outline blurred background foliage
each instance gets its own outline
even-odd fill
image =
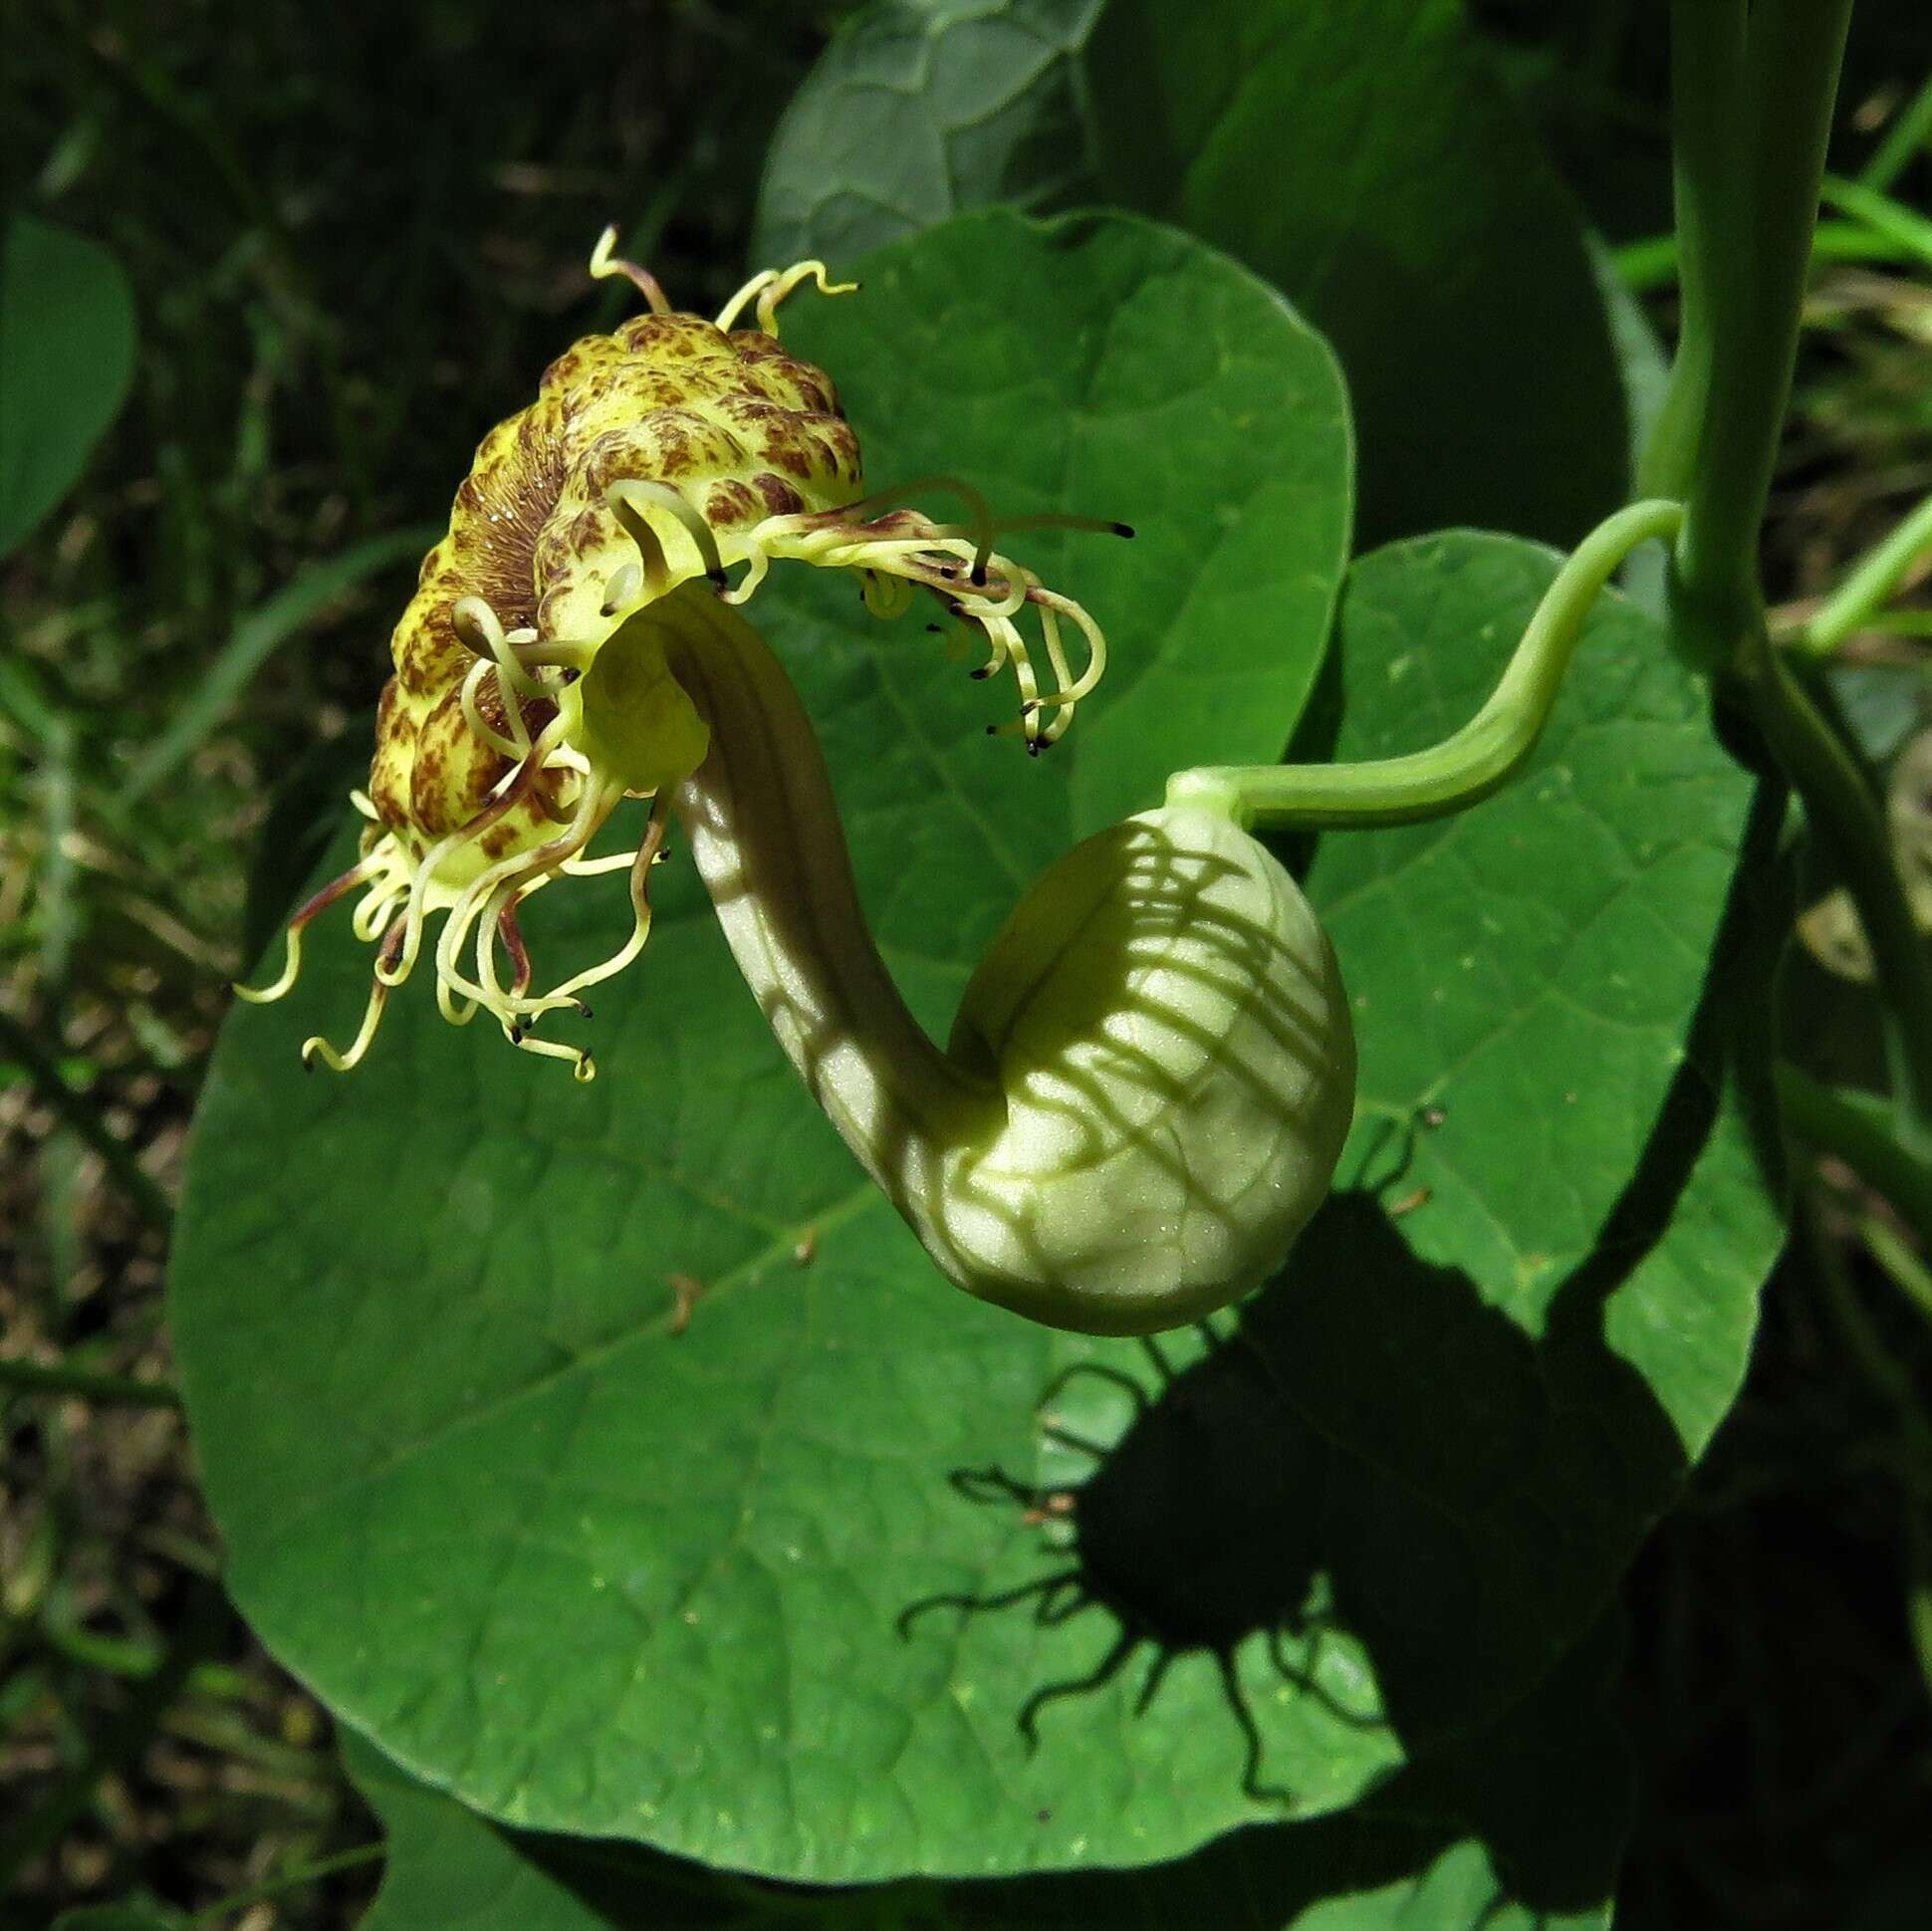
[[[143,1891],[248,1929],[351,1924],[373,1883],[375,1826],[342,1778],[322,1712],[253,1648],[212,1585],[218,1563],[169,1393],[160,1298],[169,1196],[201,1068],[228,995],[303,875],[361,758],[391,621],[480,432],[524,402],[536,373],[570,337],[613,321],[621,296],[587,292],[582,264],[606,218],[683,306],[713,308],[740,278],[765,144],[788,96],[847,7],[833,0],[638,0],[571,11],[480,0],[324,9],[281,0],[11,0],[0,80],[0,175],[7,207],[96,240],[119,262],[134,292],[139,356],[129,399],[75,492],[0,567],[0,1925],[40,1925],[54,1908]],[[1631,1925],[1922,1926],[1932,1894],[1932,1559],[1924,1545],[1932,1467],[1924,1449],[1932,1288],[1872,1202],[1829,1173],[1793,1257],[1773,1284],[1754,1378],[1684,1506],[1656,1537],[1627,1588],[1634,1647],[1627,1708],[1645,1785],[1620,1921]],[[1832,259],[1820,262],[1767,562],[1774,596],[1795,614],[1932,486],[1932,28],[1921,0],[1863,0],[1833,161],[1880,201],[1833,209]],[[1672,322],[1663,0],[1476,0],[1503,73],[1665,336]],[[1839,696],[1874,760],[1889,761],[1926,722],[1924,592],[1845,649]],[[1857,1074],[1871,1048],[1861,996],[1800,970],[1814,1051],[1839,1078]]]

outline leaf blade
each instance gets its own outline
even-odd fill
[[[0,252],[0,558],[24,542],[77,482],[98,441],[120,413],[133,379],[136,324],[131,290],[118,262],[96,242],[30,216],[16,215],[8,224]]]

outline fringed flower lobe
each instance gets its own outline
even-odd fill
[[[1131,534],[1124,526],[1065,516],[997,520],[976,488],[951,477],[924,477],[892,493],[866,494],[857,441],[826,373],[786,352],[778,337],[778,308],[807,281],[827,296],[848,292],[816,261],[755,275],[713,321],[673,311],[653,277],[614,256],[607,230],[592,259],[592,274],[628,277],[649,307],[608,335],[582,339],[545,369],[536,401],[486,435],[394,633],[367,789],[351,797],[367,822],[360,861],[299,908],[289,923],[285,970],[248,1000],[278,1000],[296,983],[304,928],[330,905],[355,892],[354,931],[376,948],[364,1018],[347,1049],[312,1037],[303,1056],[346,1072],[368,1052],[389,995],[431,954],[441,1012],[457,1025],[486,1009],[512,1044],[595,1075],[590,1054],[535,1030],[553,1012],[589,1013],[580,995],[636,958],[650,930],[649,869],[663,855],[667,798],[706,758],[710,728],[667,666],[657,625],[632,620],[679,586],[704,578],[726,603],[745,603],[780,559],[859,572],[868,610],[899,615],[921,588],[936,599],[952,629],[980,636],[986,653],[973,675],[1013,674],[1018,715],[990,727],[1039,752],[1059,740],[1105,668],[1105,638],[1087,611],[995,548],[1001,535],[1020,528],[1076,527]],[[626,869],[633,930],[613,955],[540,990],[519,918],[524,904],[555,879]],[[650,801],[632,848],[594,856],[591,848],[626,797]],[[940,490],[957,499],[960,518],[938,522],[901,502]]]

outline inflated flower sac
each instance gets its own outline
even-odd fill
[[[895,616],[924,589],[950,631],[983,649],[976,676],[1012,678],[1014,709],[988,727],[1040,752],[1059,740],[1105,668],[1104,638],[1089,614],[995,547],[1013,529],[1053,524],[1129,534],[1123,526],[1065,516],[995,520],[976,491],[950,478],[924,477],[885,498],[866,494],[857,443],[828,377],[780,346],[776,310],[804,280],[837,294],[818,262],[755,277],[714,322],[671,312],[651,277],[609,257],[606,234],[592,269],[629,275],[650,312],[572,348],[544,372],[537,401],[487,435],[392,638],[394,670],[380,701],[361,859],[293,915],[283,975],[249,999],[281,998],[296,981],[304,926],[353,893],[355,931],[374,948],[371,989],[360,1030],[345,1050],[314,1037],[303,1054],[348,1071],[371,1048],[386,1001],[429,954],[442,1013],[459,1024],[485,1009],[515,1046],[595,1072],[587,1051],[544,1030],[641,952],[650,926],[648,879],[675,810],[742,972],[815,1096],[947,1275],[967,1291],[1061,1326],[1117,1333],[1158,1328],[1209,1312],[1267,1277],[1326,1190],[1352,1112],[1353,1037],[1331,950],[1294,882],[1229,814],[1188,802],[1145,814],[1072,850],[1028,892],[971,982],[946,1052],[926,1039],[899,999],[866,928],[819,743],[786,673],[740,612],[776,559],[857,571],[870,612]],[[555,880],[627,870],[633,928],[616,953],[542,984],[519,924],[521,905]],[[650,801],[634,849],[593,853],[591,846],[625,797]],[[893,501],[945,489],[963,509],[942,523]]]

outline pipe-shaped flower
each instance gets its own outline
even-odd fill
[[[964,504],[964,520],[945,523],[865,494],[858,444],[826,373],[787,353],[777,338],[777,307],[805,281],[840,294],[817,261],[755,276],[714,321],[672,312],[651,276],[610,256],[607,232],[592,260],[592,273],[626,275],[646,297],[649,312],[572,347],[544,372],[536,401],[486,435],[392,638],[393,673],[382,693],[368,786],[352,800],[368,821],[360,861],[295,912],[281,977],[247,999],[279,999],[296,982],[303,928],[332,902],[356,892],[355,931],[377,949],[362,1026],[345,1051],[314,1037],[303,1053],[346,1071],[368,1051],[389,994],[431,950],[442,1013],[457,1024],[486,1008],[514,1044],[595,1071],[583,1049],[539,1036],[536,1024],[634,959],[649,932],[648,874],[664,840],[663,797],[706,758],[710,732],[665,661],[659,627],[634,620],[682,585],[703,578],[727,604],[751,598],[775,559],[857,571],[872,612],[897,615],[921,588],[988,650],[975,675],[1012,671],[1018,714],[999,726],[1037,752],[1056,742],[1104,668],[1104,637],[1084,609],[994,548],[998,533],[1033,523],[1123,529],[1061,516],[995,522],[978,492],[950,478],[920,478],[897,494],[949,491]],[[620,867],[629,869],[633,930],[617,953],[539,990],[518,921],[522,904],[556,878]],[[592,857],[592,843],[626,795],[654,801],[634,850]],[[1068,657],[1069,628],[1083,640],[1079,672]],[[1018,620],[1030,613],[1038,633],[1031,645]]]
[[[1328,943],[1291,877],[1211,797],[1143,814],[1074,848],[1029,890],[973,977],[943,1053],[914,1022],[884,968],[863,917],[819,741],[786,672],[738,609],[777,558],[859,571],[869,607],[890,615],[921,587],[987,643],[979,676],[1010,669],[1021,699],[1007,729],[1036,752],[1057,741],[1104,665],[1104,643],[1090,617],[993,547],[1000,530],[975,492],[947,479],[968,513],[949,525],[864,495],[857,446],[828,378],[778,345],[776,307],[819,263],[753,279],[715,323],[670,313],[648,275],[607,258],[607,236],[592,266],[630,275],[652,312],[572,349],[545,373],[537,401],[487,436],[396,631],[368,787],[362,860],[295,914],[277,998],[294,982],[305,924],[332,900],[360,889],[355,929],[377,947],[367,1011],[347,1052],[314,1038],[304,1052],[347,1070],[368,1049],[388,996],[430,951],[443,1014],[458,1023],[487,1008],[513,1043],[593,1071],[588,1054],[538,1034],[539,1022],[635,958],[650,927],[648,877],[675,810],[742,973],[815,1097],[946,1275],[968,1292],[1059,1327],[1108,1333],[1153,1331],[1209,1313],[1268,1277],[1326,1191],[1353,1110],[1354,1052],[1346,1002]],[[556,877],[627,867],[633,930],[615,954],[538,993],[517,913]],[[592,842],[626,796],[651,801],[635,849],[592,856]],[[1048,682],[1016,620],[1033,611]],[[1069,664],[1063,621],[1085,637],[1083,669]]]

